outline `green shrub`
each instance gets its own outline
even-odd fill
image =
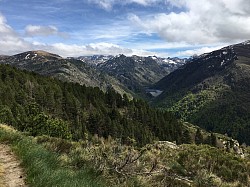
[[[27,120],[26,126],[24,130],[31,133],[31,135],[36,136],[42,135],[46,135],[54,137],[58,137],[66,139],[71,139],[72,137],[71,133],[69,129],[69,124],[66,122],[60,119],[55,118],[51,118],[51,117],[43,113],[39,113],[39,114],[30,116],[28,122]]]
[[[48,151],[41,145],[37,144],[34,138],[30,137],[24,137],[21,133],[11,130],[4,128],[0,125],[0,142],[8,142],[13,148],[15,152],[21,160],[22,164],[25,169],[27,176],[27,182],[30,186],[37,187],[48,187],[52,186],[69,187],[74,187],[85,186],[91,187],[104,186],[105,181],[90,169],[88,168],[82,168],[79,170],[74,170],[66,166],[62,166],[60,160],[59,155]]]

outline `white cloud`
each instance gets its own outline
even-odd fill
[[[175,55],[175,56],[184,57],[189,57],[195,55],[199,55],[210,52],[216,50],[220,49],[224,46],[217,46],[215,47],[203,47],[195,49],[186,50],[177,52]]]
[[[173,0],[167,0],[171,5],[180,8],[181,12],[177,13],[173,12],[169,13],[156,14],[145,17],[139,17],[136,15],[130,15],[129,19],[139,27],[143,29],[145,33],[156,33],[168,42],[185,42],[191,44],[209,44],[221,42],[236,42],[245,40],[250,38],[250,25],[246,23],[250,23],[250,1],[248,0]]]
[[[8,54],[12,53],[21,49],[24,50],[30,48],[31,45],[27,42],[26,42],[21,38],[18,35],[7,23],[7,22],[4,16],[0,14],[0,54]]]
[[[164,1],[162,0],[128,0],[127,3],[135,3],[146,6],[149,6],[155,3],[162,2]]]
[[[18,53],[30,50],[44,50],[58,54],[64,57],[71,56],[90,55],[101,54],[105,54],[109,55],[110,54],[115,55],[119,54],[132,55],[136,54],[137,55],[146,55],[144,56],[155,54],[155,53],[150,52],[142,50],[133,49],[125,48],[115,44],[102,42],[103,43],[92,43],[85,45],[68,44],[60,43],[49,44],[33,41],[29,41],[31,42],[26,41],[20,36],[8,25],[6,20],[4,16],[0,14],[0,54],[8,55],[12,55]],[[31,32],[28,34],[50,34],[56,32],[58,32],[57,29],[51,28],[53,29],[39,29],[41,28],[36,26],[32,26],[25,30]]]
[[[69,45],[61,43],[55,43],[57,44],[52,44],[49,49],[63,56],[77,56],[86,55],[105,54],[113,54],[130,53],[133,51],[129,49],[125,49],[117,45],[112,44],[108,43],[94,43],[86,45]]]
[[[50,46],[40,46],[42,49],[47,50],[65,57],[70,56],[92,55],[104,54],[105,55],[116,55],[120,54],[131,55],[140,55],[144,56],[155,55],[156,53],[151,52],[143,50],[131,49],[122,47],[118,45],[110,43],[93,43],[86,45],[69,45],[61,43],[57,43]]]
[[[28,36],[32,36],[30,37],[37,36],[44,36],[57,35],[61,37],[67,37],[67,34],[65,33],[59,32],[57,27],[56,27],[52,25],[47,26],[35,25],[27,25],[25,28],[25,34]]]
[[[25,31],[26,35],[31,36],[36,36],[41,35],[43,36],[54,35],[58,33],[58,29],[54,26],[46,26],[32,25],[28,25],[27,27],[26,25]]]
[[[143,6],[149,6],[159,2],[165,2],[162,0],[88,0],[89,3],[91,3],[95,4],[104,9],[109,11],[110,10],[111,10],[114,5],[118,4],[123,5],[135,3]]]
[[[97,43],[92,43],[85,45],[68,44],[60,43],[49,44],[33,41],[28,42],[23,39],[8,25],[6,20],[4,16],[0,15],[0,54],[7,54],[11,55],[22,52],[30,50],[44,50],[58,54],[64,57],[71,56],[89,55],[102,54],[112,55],[123,54],[130,56],[130,55],[149,56],[155,55],[160,56],[164,56],[166,57],[171,54],[163,53],[150,52],[154,49],[170,49],[175,48],[177,49],[183,47],[188,47],[188,45],[184,43],[151,43],[135,44],[133,49],[124,47],[114,44],[105,42]],[[195,54],[199,54],[210,51],[218,48],[206,48],[202,47],[204,48],[193,50],[187,50],[183,52],[176,52],[170,56],[187,56]]]

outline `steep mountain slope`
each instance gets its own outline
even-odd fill
[[[30,51],[23,53],[12,56],[7,56],[0,57],[0,63],[13,65],[13,66],[30,71],[31,71],[47,76],[51,76],[59,79],[65,81],[77,83],[88,86],[102,88],[100,89],[105,90],[109,87],[112,87],[118,92],[122,94],[124,93],[131,94],[128,89],[127,89],[118,81],[114,78],[104,73],[102,73],[89,65],[79,60],[73,59],[65,59],[55,54],[50,53],[43,51]]]
[[[157,62],[157,64],[163,68],[169,73],[173,71],[183,65],[184,65],[187,59],[181,59],[176,57],[172,58],[171,57],[165,58],[163,58],[155,56],[142,57],[134,55],[135,56],[129,57],[126,58],[130,58],[136,61],[144,61],[146,57],[148,60],[152,60],[156,62]],[[122,55],[115,56],[111,55],[95,55],[91,56],[81,56],[76,58],[70,57],[68,58],[71,59],[75,59],[79,60],[92,66],[97,66],[101,67],[101,64],[105,63],[109,60],[116,59],[120,59],[118,58]]]
[[[160,66],[162,68],[169,74],[170,73],[182,66],[186,63],[188,59],[184,58],[185,59],[181,59],[177,57],[172,58],[170,57],[166,58],[162,58],[154,56],[151,56],[152,60],[155,60]]]
[[[99,64],[103,63],[114,57],[113,55],[106,55],[108,56],[102,55],[94,55],[92,56],[81,56],[76,58],[76,59],[81,60],[81,61],[90,65],[95,66]]]
[[[124,142],[130,141],[132,137],[139,145],[143,145],[157,139],[181,142],[182,128],[182,124],[170,113],[150,108],[148,104],[141,100],[134,99],[130,100],[125,96],[123,97],[112,89],[104,92],[97,88],[82,86],[78,84],[65,82],[49,77],[45,77],[31,72],[23,71],[8,65],[0,65],[0,123],[10,124],[20,130],[29,132],[32,136],[44,134],[65,138],[73,137],[76,140],[81,139],[89,135],[97,134],[102,137],[111,136],[115,138],[119,138]]]
[[[127,57],[124,55],[120,55],[110,59],[104,63],[98,64],[97,68],[104,72],[105,72],[114,77],[115,77],[130,90],[136,93],[141,93],[145,92],[145,88],[155,83],[175,69],[184,64],[182,63],[177,63],[172,60],[168,59],[168,60],[162,58],[152,57],[141,57],[137,56]]]
[[[138,94],[145,97],[146,93],[145,87],[152,85],[163,77],[179,67],[185,63],[185,61],[177,58],[159,58],[154,56],[152,57],[142,57],[136,56],[128,57],[121,55],[115,57],[111,55],[107,56],[102,55],[86,56],[81,56],[77,58],[70,57],[68,58],[63,58],[58,55],[42,51],[30,51],[11,56],[0,56],[0,63],[12,65],[16,67],[41,74],[47,76],[52,76],[64,81],[73,82],[88,86],[101,88],[103,90],[107,90],[108,86],[114,88],[118,93],[122,94],[126,93],[130,96],[135,96]]]
[[[180,118],[194,123],[209,130],[229,134],[243,142],[250,143],[249,135],[250,137],[250,99],[249,95],[250,91],[250,42],[245,42],[235,45],[229,46],[213,52],[199,56],[191,60],[185,65],[159,81],[154,87],[154,89],[158,89],[163,91],[163,93],[155,99],[154,104],[161,107],[166,107],[173,112]]]

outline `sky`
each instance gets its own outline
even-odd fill
[[[245,41],[250,39],[250,0],[0,0],[0,54],[11,55],[30,50],[43,50],[58,54],[64,57],[90,55],[115,55],[120,54],[131,55],[150,56],[154,55],[162,57],[187,57],[212,51],[228,45]]]

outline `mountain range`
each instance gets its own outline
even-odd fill
[[[116,91],[122,94],[125,93],[130,94],[129,90],[128,90],[116,80],[106,74],[103,74],[94,68],[93,68],[88,64],[76,59],[70,58],[63,58],[58,55],[50,53],[43,51],[30,51],[22,53],[11,56],[2,56],[0,59],[0,63],[5,64],[9,64],[18,68],[26,70],[35,72],[42,75],[55,77],[63,81],[78,83],[84,85],[94,87],[98,87],[103,90],[105,90],[109,87],[113,87]]]
[[[246,41],[235,45],[228,46],[218,50],[198,56],[188,60],[186,64],[168,75],[155,84],[152,88],[157,89],[162,91],[162,94],[157,97],[153,102],[156,106],[167,109],[175,113],[176,116],[181,119],[198,125],[210,131],[214,131],[227,134],[236,138],[242,142],[250,143],[249,137],[250,135],[250,99],[249,95],[250,91],[250,42]]]
[[[241,143],[245,142],[249,144],[250,126],[250,99],[249,95],[250,89],[250,41],[228,46],[221,49],[187,59],[169,58],[161,58],[154,56],[145,57],[135,56],[128,57],[124,55],[110,56],[99,55],[91,56],[82,56],[75,58],[63,58],[58,55],[42,51],[30,51],[11,56],[0,56],[0,63],[13,65],[18,68],[57,78],[64,81],[77,83],[88,86],[94,87],[98,87],[105,91],[112,88],[121,94],[125,93],[130,97],[140,97],[149,99],[152,105],[172,112],[181,120],[190,122],[203,128],[209,131],[223,133],[238,139]]]
[[[91,167],[91,172],[107,178],[117,186],[117,181],[121,180],[120,185],[129,186],[159,186],[249,186],[249,160],[250,112],[250,41],[239,44],[228,46],[218,50],[188,59],[148,57],[117,55],[119,56],[82,56],[78,58],[63,58],[55,54],[42,51],[30,51],[11,56],[0,56],[0,123],[8,124],[26,133],[22,135],[13,130],[9,133],[0,127],[0,141],[12,143],[15,147],[23,142],[32,142],[42,144],[47,149],[56,153],[61,162],[53,161],[48,163],[59,163],[63,167],[60,172],[70,168],[77,172],[80,168],[86,170],[86,166]],[[34,159],[40,152],[47,154],[43,151],[33,151],[29,145],[22,145],[22,149],[35,154]],[[134,97],[141,97],[149,99],[151,106],[147,102]],[[116,92],[131,94],[131,99]],[[35,161],[31,164],[35,166],[42,160],[30,159]],[[41,170],[39,166],[37,171],[46,171],[46,182],[48,177],[47,173],[48,169]],[[55,173],[55,167],[51,167],[51,174]],[[32,135],[36,137],[36,141],[31,140]],[[56,175],[56,185],[58,185],[58,175]],[[44,184],[40,186],[55,186]],[[28,137],[29,141],[22,141]],[[150,93],[153,97],[147,97]],[[76,174],[81,178],[84,176]]]
[[[146,96],[146,92],[145,87],[150,86],[165,76],[185,63],[185,58],[184,60],[176,58],[172,59],[168,58],[168,59],[153,57],[141,57],[137,56],[127,57],[123,55],[113,56],[96,55],[92,56],[82,56],[75,58],[70,57],[68,58],[62,58],[61,56],[43,51],[30,51],[10,56],[0,56],[0,63],[5,64],[9,64],[21,69],[32,71],[47,76],[51,76],[59,79],[65,81],[79,83],[79,84],[94,87],[98,87],[104,91],[111,87],[119,93],[124,94],[125,93],[131,97],[139,95]]]

